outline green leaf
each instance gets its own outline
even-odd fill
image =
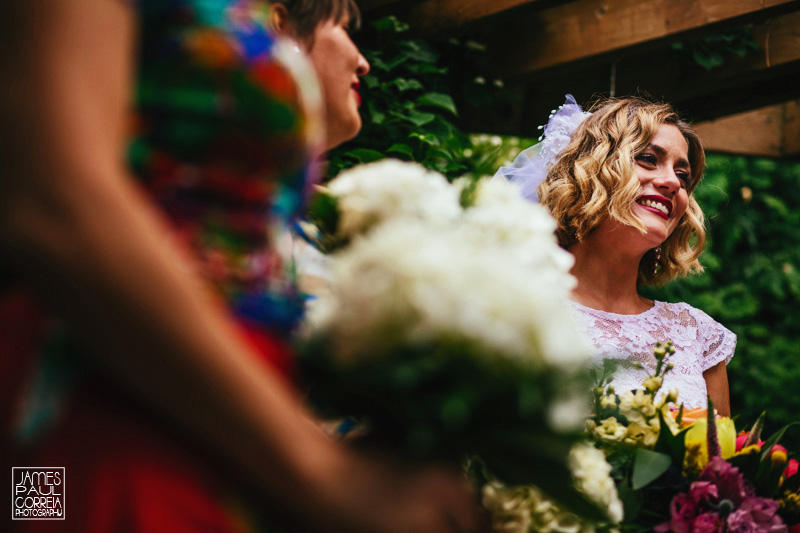
[[[618,495],[623,504],[625,521],[627,523],[634,523],[635,518],[639,515],[645,500],[645,494],[641,491],[634,490],[625,482],[617,484]]]
[[[428,93],[418,98],[417,103],[421,105],[437,107],[445,110],[457,116],[457,110],[454,102],[451,96],[441,93],[433,93]]]
[[[424,63],[434,64],[438,59],[438,55],[432,47],[431,47],[424,41],[418,39],[416,40],[404,41],[400,43],[400,46],[405,49],[406,53],[410,59]]]
[[[326,190],[315,195],[311,200],[308,210],[308,218],[315,223],[323,235],[330,235],[336,232],[339,218],[338,205],[338,199]]]
[[[439,140],[435,136],[425,133],[412,132],[409,136],[409,138],[415,138],[419,140],[422,144],[433,145],[439,145]]]
[[[376,150],[365,148],[356,148],[358,149],[351,150],[346,153],[349,156],[354,158],[363,163],[375,161],[384,158],[384,154]]]
[[[405,144],[396,143],[387,149],[387,153],[398,153],[403,154],[408,156],[412,159],[414,159],[414,153],[413,149],[409,146]]]
[[[363,77],[362,81],[367,89],[373,89],[377,87],[380,83],[379,78],[374,75],[370,74]]]
[[[431,148],[426,153],[426,158],[439,158],[448,160],[452,159],[452,155],[445,150],[438,148]]]
[[[371,111],[370,114],[370,119],[373,124],[380,125],[384,124],[386,116],[384,113],[377,111]]]
[[[400,65],[413,58],[407,53],[403,52],[393,58],[388,60],[384,64],[385,70],[391,71]]]
[[[436,115],[432,113],[421,112],[417,111],[412,111],[405,117],[416,126],[419,127],[423,126],[434,120],[436,117]]]
[[[688,428],[684,428],[675,435],[673,435],[664,420],[664,414],[659,410],[660,431],[658,440],[654,448],[655,451],[666,454],[670,457],[673,464],[681,464],[685,455],[685,434]],[[682,412],[683,406],[680,407]]]
[[[388,71],[389,67],[386,62],[382,58],[374,57],[369,60],[372,68],[377,70]]]
[[[398,78],[386,84],[388,86],[395,86],[400,92],[404,92],[410,90],[421,90],[425,88],[418,80],[414,79]]]
[[[800,422],[796,421],[788,424],[783,427],[769,438],[765,442],[762,448],[761,460],[766,459],[773,446],[779,442],[783,437],[786,431],[791,427],[796,425],[800,425]]]
[[[641,448],[638,448],[636,454],[632,476],[632,489],[639,490],[658,478],[671,466],[672,462],[671,458],[665,454]]]
[[[372,22],[372,26],[379,32],[387,32],[400,33],[409,30],[409,25],[400,21],[394,16],[387,16]]]

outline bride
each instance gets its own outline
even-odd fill
[[[524,151],[511,167],[502,167],[497,174],[522,184],[522,193],[546,206],[557,222],[557,239],[576,258],[572,273],[578,281],[569,302],[582,332],[591,342],[598,359],[617,359],[621,362],[612,382],[618,391],[639,388],[643,378],[655,371],[654,345],[671,339],[677,352],[670,359],[675,368],[665,376],[664,391],[676,386],[685,408],[706,408],[708,396],[721,415],[731,415],[726,365],[732,358],[736,343],[735,335],[703,312],[685,303],[671,303],[649,300],[638,293],[642,285],[661,284],[692,271],[702,271],[698,259],[704,244],[703,214],[692,193],[701,179],[706,159],[697,133],[669,106],[632,98],[610,100],[597,105],[592,113],[584,113],[571,97],[552,117],[545,130],[545,139],[534,153]]]

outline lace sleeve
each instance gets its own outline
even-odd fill
[[[722,361],[727,365],[733,357],[736,345],[737,338],[735,334],[714,320],[702,311],[697,310],[700,316],[698,321],[701,333],[701,338],[704,344],[701,365],[704,372]]]

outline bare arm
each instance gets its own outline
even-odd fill
[[[440,470],[406,472],[358,457],[327,439],[310,420],[297,397],[239,341],[222,309],[209,302],[183,257],[169,245],[161,218],[133,184],[126,171],[123,152],[136,27],[135,15],[123,0],[91,0],[46,2],[39,0],[4,0],[0,5],[0,31],[5,41],[0,50],[0,158],[4,165],[0,178],[0,249],[42,299],[67,320],[91,352],[92,358],[143,398],[206,440],[283,503],[300,512],[320,529],[338,531],[473,531],[477,522],[476,508],[455,476]]]
[[[706,382],[708,394],[720,415],[725,416],[731,416],[730,400],[729,395],[729,388],[725,360],[710,368],[702,374]]]

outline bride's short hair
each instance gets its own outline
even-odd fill
[[[600,101],[592,107],[592,115],[585,119],[572,135],[568,146],[563,150],[538,189],[540,202],[548,208],[558,224],[557,235],[560,245],[566,248],[593,230],[607,217],[646,232],[645,226],[634,214],[631,207],[641,192],[636,172],[635,157],[646,149],[661,124],[675,125],[687,141],[691,174],[687,189],[689,200],[687,209],[674,231],[661,246],[660,260],[652,250],[645,254],[639,266],[638,283],[645,285],[659,285],[693,271],[703,271],[698,259],[705,243],[704,216],[692,193],[702,177],[705,166],[705,157],[701,141],[692,127],[681,119],[670,105],[650,102],[639,98],[621,98]]]

